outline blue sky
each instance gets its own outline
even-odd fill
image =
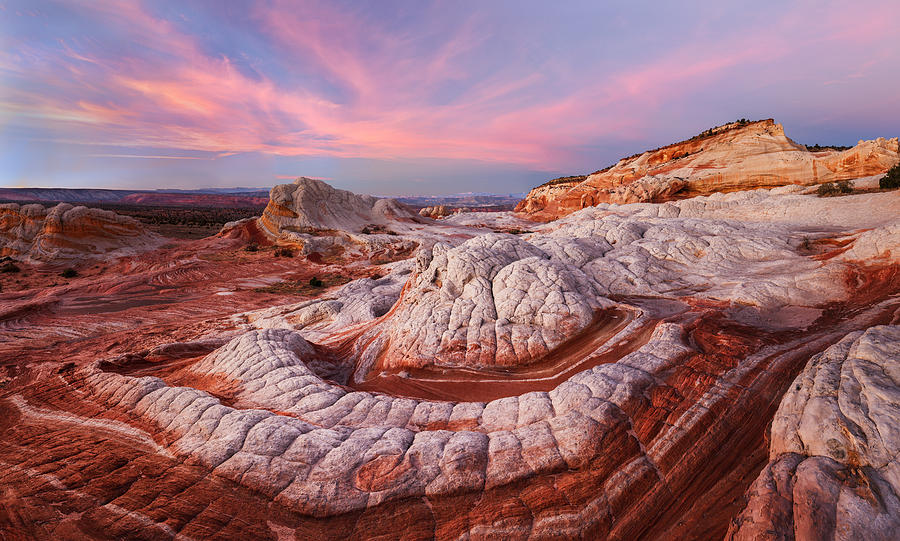
[[[155,188],[267,186],[301,175],[321,177],[342,188],[385,195],[454,193],[464,191],[518,192],[557,175],[592,172],[632,153],[682,139],[736,118],[776,118],[792,138],[802,143],[853,144],[861,138],[896,137],[900,119],[900,11],[893,2],[562,2],[324,2],[236,1],[230,2],[0,1],[0,186]]]

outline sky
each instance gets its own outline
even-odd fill
[[[854,145],[859,139],[900,136],[900,11],[895,0],[823,1],[471,1],[379,1],[186,0],[149,2],[102,0],[0,0],[0,187],[154,188],[267,187],[301,176],[319,177],[340,188],[381,195],[521,192],[555,176],[589,173],[631,154],[690,137],[710,127],[740,118],[775,118],[798,143]]]

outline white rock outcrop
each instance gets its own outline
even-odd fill
[[[877,326],[864,331],[852,333],[824,352],[813,357],[787,391],[773,420],[771,432],[770,461],[748,492],[749,506],[732,522],[731,539],[783,539],[894,540],[900,525],[900,364],[900,326]]]

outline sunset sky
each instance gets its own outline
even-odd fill
[[[612,2],[449,1],[423,2],[154,1],[71,0],[66,2],[0,0],[0,186],[141,188],[266,187],[300,175],[324,178],[338,187],[374,194],[441,194],[469,191],[520,192],[557,175],[587,173],[615,162],[620,157],[682,139],[736,118],[776,118],[795,141],[808,144],[855,144],[858,139],[900,135],[900,14],[896,1]]]

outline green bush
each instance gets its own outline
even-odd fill
[[[274,255],[276,257],[285,257],[290,258],[294,257],[294,251],[289,248],[279,248],[275,250]]]
[[[823,184],[819,185],[817,189],[817,194],[821,197],[829,196],[834,195],[840,193],[840,189],[833,183],[828,182]]]
[[[830,182],[819,185],[817,189],[817,194],[821,197],[834,196],[844,194],[850,194],[854,191],[853,186],[850,181],[839,181],[835,183]]]
[[[898,164],[889,169],[886,175],[879,180],[879,187],[882,189],[895,189],[900,188],[900,162]]]
[[[74,269],[72,268],[66,268],[60,275],[61,277],[68,278],[73,278],[78,276],[78,272]]]
[[[249,252],[257,252],[259,247],[255,244],[247,244],[249,245],[245,246],[244,251]]]
[[[309,281],[309,285],[313,287],[321,287],[325,284],[321,280],[316,277],[312,277]]]

